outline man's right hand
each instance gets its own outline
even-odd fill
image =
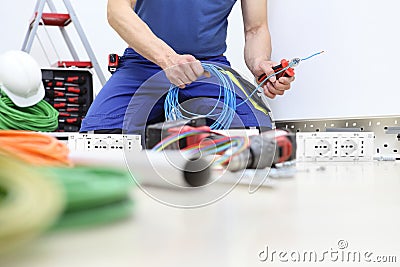
[[[201,76],[205,74],[205,72],[201,64],[201,62],[191,55],[183,55],[175,54],[168,57],[167,63],[163,69],[165,72],[167,77],[171,83],[177,86],[182,89],[188,85],[197,80]]]

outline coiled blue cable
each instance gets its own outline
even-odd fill
[[[210,127],[213,130],[220,130],[229,129],[236,112],[236,108],[244,104],[257,92],[261,90],[261,88],[271,77],[283,72],[297,64],[301,61],[303,61],[320,54],[325,51],[321,51],[303,59],[296,59],[297,61],[291,61],[288,66],[266,77],[263,81],[259,83],[249,96],[247,96],[242,102],[237,103],[235,88],[234,84],[223,68],[213,64],[202,63],[203,69],[218,78],[219,84],[219,95],[215,106],[206,114],[200,114],[188,111],[181,106],[179,102],[179,87],[172,84],[171,85],[164,103],[165,117],[166,121],[181,119],[188,119],[192,118],[181,113],[183,112],[191,116],[213,117],[217,117],[214,122]],[[223,96],[222,108],[220,113],[213,114],[221,100],[222,96]]]
[[[164,102],[165,116],[166,120],[187,119],[191,118],[181,113],[183,112],[187,114],[193,116],[217,117],[210,128],[214,130],[223,129],[228,129],[232,123],[236,110],[236,96],[235,87],[231,79],[225,73],[224,69],[216,65],[206,63],[202,63],[203,68],[218,79],[219,83],[219,95],[215,105],[207,114],[200,114],[189,111],[183,108],[180,104],[178,98],[179,88],[171,84],[171,86]],[[220,105],[222,96],[224,99],[220,113],[214,114],[214,113],[219,103]]]
[[[206,63],[202,63],[203,68],[218,79],[219,83],[219,95],[216,103],[212,109],[206,114],[200,114],[189,111],[185,109],[180,105],[178,96],[179,94],[179,87],[172,84],[171,85],[164,103],[165,117],[167,121],[181,119],[188,119],[192,118],[181,113],[183,112],[191,116],[213,117],[217,117],[214,122],[209,126],[213,130],[218,130],[229,129],[235,115],[237,107],[245,103],[265,84],[268,79],[277,74],[284,71],[289,67],[285,68],[278,72],[270,75],[263,80],[248,97],[238,104],[237,105],[235,88],[234,84],[227,74],[226,75],[224,69],[216,65]],[[223,96],[222,108],[220,113],[213,114],[221,100],[222,96]]]

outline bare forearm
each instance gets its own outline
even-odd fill
[[[272,49],[271,44],[271,39],[269,31],[267,25],[263,25],[256,28],[250,29],[245,32],[245,46],[244,53],[245,61],[247,66],[253,74],[257,74],[256,73],[259,67],[258,64],[263,61],[270,61]]]
[[[268,27],[267,10],[267,0],[241,0],[245,35],[245,48],[244,55],[247,66],[255,76],[261,75],[264,67],[262,66],[264,62],[270,61],[271,51],[271,39]]]
[[[133,5],[131,0],[109,0],[108,2],[107,11],[108,21],[111,26],[121,37],[131,47],[140,54],[157,65],[164,69],[170,67],[170,58],[176,55],[175,51],[164,42],[152,33],[150,29],[137,15],[133,10]]]

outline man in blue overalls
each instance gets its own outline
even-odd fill
[[[227,18],[236,0],[108,0],[108,22],[129,46],[121,58],[119,67],[96,97],[82,123],[81,132],[93,131],[101,133],[112,133],[125,132],[143,135],[146,125],[164,121],[164,102],[170,83],[179,87],[179,103],[199,99],[190,106],[191,112],[198,114],[206,114],[221,98],[219,86],[208,82],[201,62],[205,62],[229,67],[230,63],[223,54],[226,50]],[[245,44],[244,55],[246,64],[254,76],[258,77],[263,74],[272,74],[274,62],[270,61],[271,43],[267,20],[267,0],[241,0],[245,34]],[[260,97],[254,94],[255,101],[248,101],[236,109],[236,117],[231,127],[252,127],[271,128],[271,121],[266,106],[256,99]],[[278,95],[283,95],[286,90],[290,89],[290,85],[294,78],[281,77],[278,81],[274,76],[263,86],[263,93],[271,99]],[[245,98],[242,93],[238,91],[238,98]]]

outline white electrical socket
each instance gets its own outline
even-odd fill
[[[305,152],[307,157],[330,157],[331,155],[332,150],[331,145],[329,141],[324,139],[306,139],[305,142],[306,151]]]
[[[141,135],[128,135],[106,134],[85,134],[73,133],[68,136],[68,146],[70,150],[75,152],[84,151],[100,151],[119,150],[134,151],[138,151],[142,150],[141,141]]]
[[[300,132],[296,134],[297,151],[296,149],[296,159],[299,161],[369,161],[373,159],[374,147],[374,133],[370,132]]]

